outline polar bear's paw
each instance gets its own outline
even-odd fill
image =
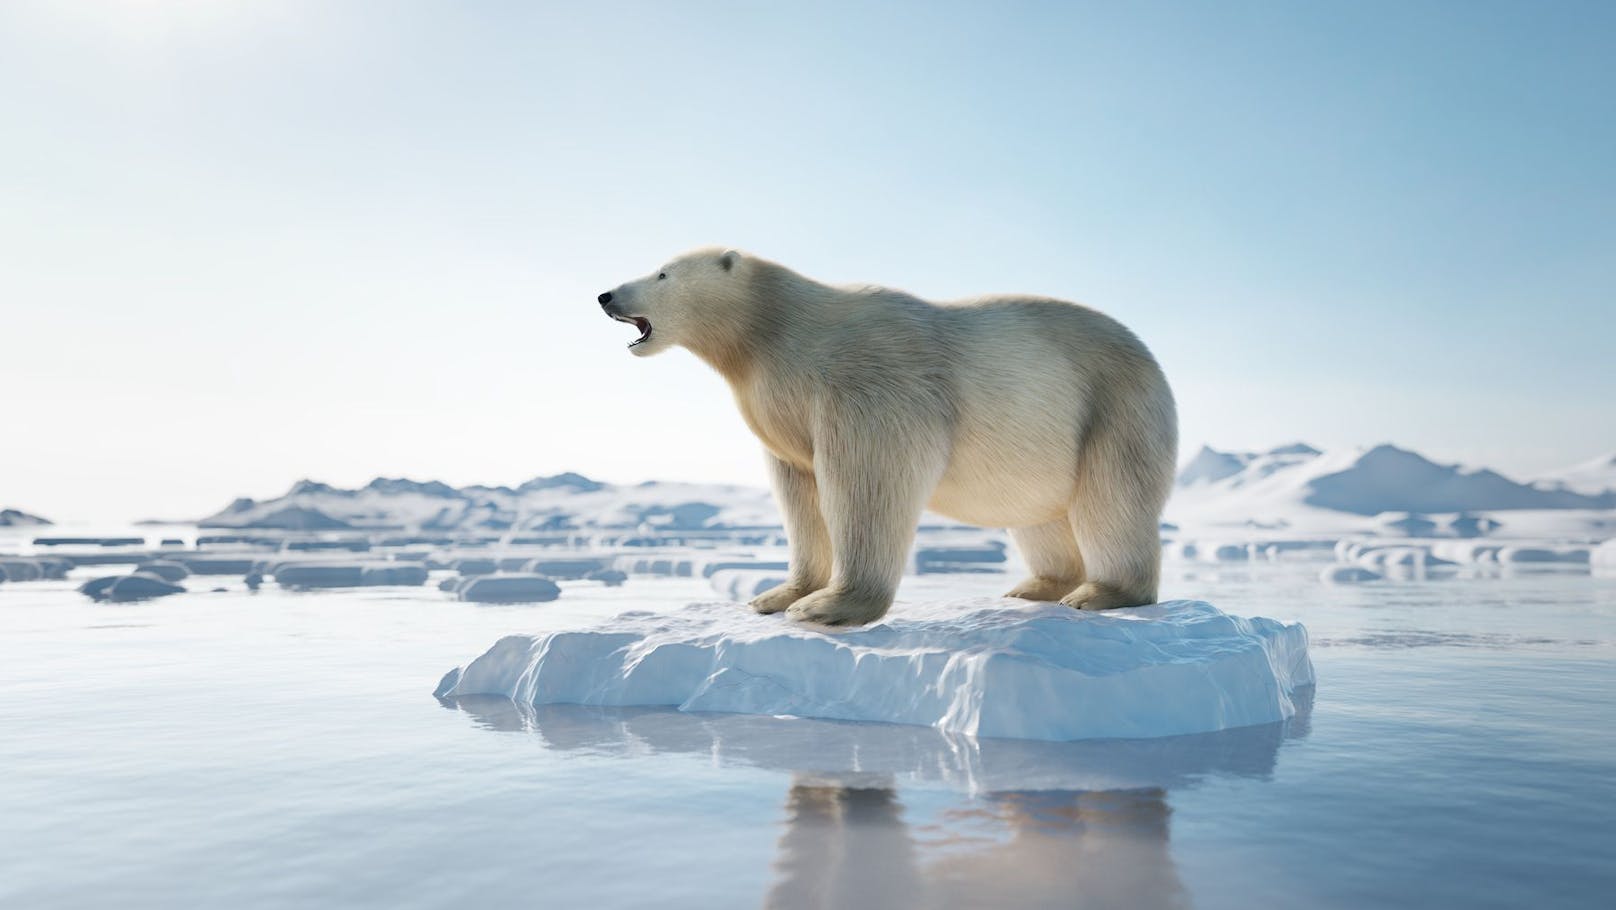
[[[798,600],[813,592],[808,588],[790,583],[784,583],[769,590],[751,600],[749,604],[759,614],[771,614],[784,611]]]
[[[877,620],[885,614],[891,603],[891,595],[860,593],[828,588],[804,597],[792,604],[787,611],[788,617],[794,620],[828,626],[843,626],[862,625]]]
[[[1093,582],[1086,582],[1060,599],[1061,603],[1083,610],[1103,610],[1147,605],[1155,600],[1132,595],[1115,585]]]
[[[1045,602],[1056,602],[1077,588],[1081,582],[1073,579],[1057,579],[1044,576],[1031,576],[1023,581],[1005,595],[1006,597]]]

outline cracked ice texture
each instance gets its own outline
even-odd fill
[[[590,629],[503,638],[469,665],[448,672],[437,689],[438,696],[500,695],[530,704],[663,705],[686,711],[781,715],[919,725],[973,736],[1065,741],[1100,738],[1144,738],[1208,732],[1284,720],[1296,713],[1292,693],[1314,681],[1302,625],[1230,615],[1204,602],[1179,601],[1100,614],[1013,600],[978,599],[950,603],[898,604],[882,623],[856,630],[832,632],[791,623],[780,616],[759,616],[734,603],[698,603],[670,613],[629,612]]]

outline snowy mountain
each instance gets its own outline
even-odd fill
[[[1255,477],[1266,476],[1274,471],[1307,461],[1322,453],[1318,450],[1303,443],[1296,443],[1264,452],[1220,452],[1205,445],[1178,474],[1177,483],[1181,488],[1215,483],[1251,470],[1241,484],[1248,482]]]
[[[1469,515],[1468,522],[1483,520],[1470,513],[1512,511],[1505,523],[1516,526],[1532,513],[1616,509],[1616,483],[1602,485],[1600,470],[1616,470],[1607,458],[1532,484],[1519,483],[1491,470],[1439,464],[1415,452],[1390,446],[1326,452],[1300,442],[1262,452],[1224,452],[1204,447],[1182,468],[1165,520],[1180,526],[1300,531],[1359,530],[1409,514]],[[769,490],[751,487],[651,481],[636,485],[611,485],[573,472],[535,478],[515,487],[472,486],[457,488],[441,482],[380,477],[355,490],[303,479],[281,496],[262,502],[241,498],[199,523],[216,528],[306,530],[408,530],[425,532],[558,531],[577,529],[639,529],[689,530],[779,527],[779,517]],[[949,523],[928,514],[929,523]]]
[[[47,519],[18,510],[9,508],[0,510],[0,527],[51,526],[52,522]]]
[[[1221,452],[1204,445],[1180,471],[1177,478],[1177,485],[1183,487],[1214,483],[1240,473],[1255,456],[1255,453],[1243,453]]]
[[[1438,464],[1414,452],[1388,445],[1345,451],[1321,452],[1303,444],[1261,453],[1225,453],[1203,448],[1184,468],[1168,510],[1168,520],[1180,524],[1281,528],[1336,527],[1352,516],[1370,517],[1388,513],[1459,513],[1479,511],[1601,509],[1616,509],[1616,491],[1590,495],[1570,489],[1553,489],[1519,483],[1490,470]]]
[[[1593,496],[1608,491],[1616,491],[1616,452],[1571,467],[1541,475],[1533,481],[1533,486],[1543,490],[1556,491],[1570,491]]]
[[[516,487],[469,486],[459,489],[437,481],[418,482],[400,478],[377,478],[360,489],[345,489],[310,480],[299,481],[280,497],[261,502],[242,498],[198,523],[207,527],[299,530],[402,529],[425,531],[557,531],[573,529],[653,527],[680,530],[776,526],[778,521],[771,495],[765,490],[741,486],[651,482],[629,486],[610,485],[574,473],[532,479]]]

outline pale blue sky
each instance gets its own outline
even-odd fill
[[[638,361],[623,350],[632,332],[601,317],[592,296],[692,245],[746,247],[825,280],[893,284],[935,298],[1024,290],[1084,300],[1125,320],[1157,351],[1179,395],[1184,446],[1263,447],[1299,438],[1329,446],[1388,441],[1525,475],[1616,449],[1616,5],[1601,3],[874,4],[123,2],[0,5],[0,390],[0,502],[65,519],[201,515],[237,495],[272,496],[301,475],[354,484],[380,474],[499,484],[566,468],[625,482],[649,478],[763,482],[759,457],[721,382],[684,352]]]

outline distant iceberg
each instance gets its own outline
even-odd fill
[[[497,694],[524,704],[570,704],[604,706],[674,706],[683,711],[778,715],[917,725],[970,736],[1065,741],[1105,738],[1149,738],[1210,732],[1286,720],[1296,712],[1293,694],[1314,681],[1305,629],[1299,624],[1233,616],[1203,602],[1180,601],[1098,614],[1021,601],[978,599],[953,603],[901,604],[879,625],[835,634],[752,613],[735,603],[700,603],[672,613],[630,612],[592,629],[503,638],[478,659],[445,675],[435,694],[442,698]]]
[[[0,509],[0,527],[14,527],[45,526],[52,525],[51,521],[42,517],[30,514],[17,509]]]

